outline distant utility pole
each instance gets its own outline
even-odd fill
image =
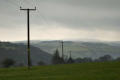
[[[61,44],[62,42],[62,57],[64,60],[64,52],[63,48],[64,44],[63,46],[64,42],[62,40]]]
[[[71,50],[70,52],[70,59],[71,57]]]
[[[21,7],[20,6],[20,10],[28,11],[27,12],[27,38],[28,42],[27,40],[27,46],[28,58],[28,68],[29,70],[31,65],[30,52],[30,28],[29,25],[30,27],[29,20],[30,22],[29,13],[31,11],[35,11],[36,10],[36,6],[34,9],[28,9],[30,8],[24,9]]]

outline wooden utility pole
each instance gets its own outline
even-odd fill
[[[70,52],[70,59],[71,57],[71,50]]]
[[[62,42],[62,57],[64,60],[64,52],[63,48],[64,44],[63,46],[64,42],[62,40],[61,44]]]
[[[28,68],[29,70],[31,65],[30,52],[30,26],[29,21],[30,23],[30,19],[29,15],[30,11],[35,11],[36,10],[36,6],[34,9],[28,9],[30,8],[24,9],[21,7],[20,6],[20,10],[28,11],[27,12],[27,49],[28,61]]]

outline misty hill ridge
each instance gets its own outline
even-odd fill
[[[114,58],[119,57],[120,57],[120,45],[119,47],[120,42],[91,42],[75,41],[65,41],[64,44],[64,52],[67,57],[69,53],[69,51],[72,51],[72,55],[74,58],[83,57],[90,57],[95,58],[108,54],[114,57]],[[59,50],[61,54],[61,44],[59,40],[57,41],[39,41],[35,42],[37,41],[32,41],[32,45],[40,48],[41,49],[50,53],[53,54],[53,53],[56,49],[57,47]]]
[[[26,47],[28,46],[21,44],[15,44],[7,42],[0,42],[0,61],[1,63],[4,59],[9,58],[15,60],[18,64],[22,64],[21,63],[25,65],[27,64],[27,51]],[[36,47],[31,46],[31,60],[33,65],[35,65],[40,61],[42,61],[48,64],[52,62],[51,61],[52,55],[48,54],[47,52],[43,51],[40,49]]]

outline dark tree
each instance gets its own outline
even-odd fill
[[[93,61],[92,58],[88,57],[83,57],[85,58],[77,58],[76,61],[78,63],[88,62],[92,62]]]
[[[74,63],[74,60],[71,58],[69,58],[67,62],[68,63]]]
[[[101,62],[108,61],[112,61],[113,60],[112,56],[108,55],[105,55],[101,57],[97,60]]]
[[[120,57],[119,57],[115,59],[117,60],[115,61],[120,61]]]
[[[6,68],[11,66],[15,64],[15,61],[11,59],[5,59],[2,63],[4,68],[5,66]]]
[[[19,67],[23,67],[25,65],[23,63],[19,63],[18,65]]]
[[[41,61],[40,62],[39,60],[38,65],[45,65],[45,62]]]
[[[74,61],[71,55],[71,51],[70,53],[70,56],[67,62],[67,63],[71,64],[69,63],[74,63]]]
[[[92,58],[88,57],[84,57],[86,58],[83,58],[83,62],[92,62],[93,61]]]
[[[64,58],[62,57],[60,57],[59,62],[60,64],[64,64],[65,62]]]
[[[78,58],[74,61],[77,63],[82,63],[83,62],[83,58]]]
[[[52,61],[53,64],[60,64],[61,60],[60,55],[59,57],[59,52],[60,51],[56,50],[53,56]]]

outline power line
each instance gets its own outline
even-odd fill
[[[42,9],[39,9],[38,11],[37,9],[38,17],[40,17],[41,20],[46,24],[50,26],[50,22],[49,24],[50,20],[49,22],[47,18],[46,20],[46,17],[42,14],[41,14],[40,10]],[[35,5],[39,7],[39,2],[42,0],[32,0],[33,5]]]
[[[32,4],[33,6],[36,5],[37,6],[35,2],[35,0],[32,0]]]
[[[42,18],[39,18],[43,20],[42,21],[46,24],[50,26],[50,24],[49,24],[47,19],[39,12],[37,13],[39,13],[38,16]]]
[[[18,6],[17,4],[12,1],[8,0],[6,0],[7,2],[11,4],[11,5],[15,7]]]
[[[23,6],[23,4],[22,0],[17,0],[19,4],[19,6]]]
[[[31,6],[35,6],[36,5],[32,5],[32,0],[25,0],[26,3],[29,7],[29,3]]]

